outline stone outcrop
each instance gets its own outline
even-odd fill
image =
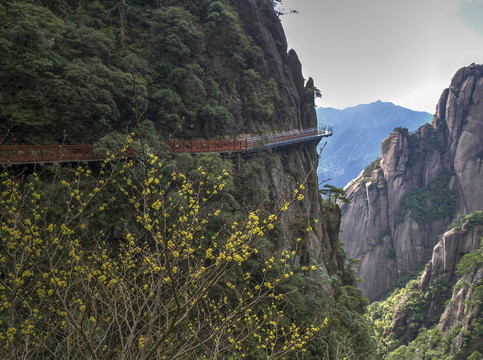
[[[438,240],[438,235],[447,230],[452,220],[482,208],[483,202],[483,66],[473,64],[459,70],[453,77],[450,87],[443,92],[431,124],[424,125],[411,135],[405,128],[395,129],[382,143],[380,164],[364,171],[344,189],[353,203],[341,204],[342,226],[341,240],[345,243],[349,257],[359,259],[361,264],[358,274],[364,281],[361,288],[371,301],[383,296],[394,280],[423,265],[431,258],[433,248]]]
[[[474,327],[477,319],[481,312],[481,291],[477,289],[483,282],[483,268],[478,268],[478,263],[474,263],[461,274],[456,272],[458,263],[464,255],[480,248],[480,242],[483,235],[483,225],[480,213],[480,220],[476,223],[465,222],[460,228],[448,230],[434,248],[431,260],[427,263],[419,281],[418,290],[403,295],[395,307],[392,316],[392,325],[385,330],[384,336],[389,337],[390,335],[406,344],[417,337],[419,328],[414,327],[412,321],[414,317],[423,315],[422,319],[418,319],[418,325],[429,329],[435,325],[442,333],[452,332],[454,352],[460,350],[463,346],[463,337],[465,333],[477,331]],[[416,310],[414,304],[425,311]]]
[[[314,85],[312,79],[305,81],[302,71],[302,65],[294,49],[287,50],[287,42],[282,25],[269,2],[260,2],[253,0],[235,0],[233,5],[237,10],[243,30],[263,52],[263,61],[267,65],[258,71],[263,79],[273,79],[279,99],[275,102],[272,116],[264,119],[254,119],[244,111],[242,96],[240,90],[243,86],[243,74],[228,67],[223,59],[214,57],[212,70],[215,74],[215,78],[222,78],[224,84],[221,90],[223,99],[222,103],[233,115],[235,119],[235,126],[224,131],[231,134],[268,132],[317,127],[317,122],[313,100],[313,91]],[[210,52],[206,54],[211,58]]]
[[[237,10],[242,29],[263,52],[263,60],[267,63],[259,73],[265,79],[270,78],[274,80],[279,99],[276,103],[272,117],[260,119],[256,122],[244,113],[243,104],[239,90],[243,85],[241,74],[226,66],[222,60],[214,61],[213,70],[218,77],[222,77],[226,86],[221,88],[225,105],[235,117],[235,126],[229,131],[238,134],[284,131],[317,127],[314,98],[314,83],[312,79],[305,80],[302,71],[302,66],[295,50],[287,48],[287,42],[280,20],[276,15],[271,4],[252,0],[237,0],[232,3]],[[295,203],[281,217],[280,227],[271,240],[276,248],[293,248],[298,237],[305,238],[300,260],[307,264],[318,264],[329,272],[336,272],[344,265],[339,264],[336,250],[340,225],[340,214],[338,209],[324,209],[321,205],[316,171],[318,159],[315,143],[304,143],[261,153],[257,158],[240,159],[241,162],[249,163],[255,161],[262,165],[262,173],[256,186],[265,189],[269,192],[269,202],[276,204],[283,197],[289,194],[303,182],[308,179],[303,200]],[[314,232],[306,233],[305,229],[310,226]]]
[[[465,229],[468,224],[464,224],[463,229],[459,231],[452,229],[446,232],[433,250],[432,258],[427,265],[421,277],[421,288],[426,291],[431,284],[435,284],[444,281],[448,283],[454,283],[458,277],[455,274],[457,264],[463,255],[479,248],[480,244],[480,239],[483,235],[483,226],[475,226],[470,229]],[[461,321],[463,314],[463,302],[468,295],[468,287],[464,287],[451,295],[453,299],[445,309],[444,303],[447,299],[443,296],[437,296],[433,295],[428,306],[427,317],[427,323],[436,317],[443,313],[440,320],[440,328],[446,330],[458,320]],[[477,283],[482,278],[483,272],[482,268],[469,277],[458,278],[463,283]]]
[[[330,272],[339,269],[336,249],[340,225],[340,214],[338,210],[323,209],[318,191],[318,183],[316,171],[318,161],[315,144],[308,143],[284,148],[260,156],[257,161],[262,164],[263,172],[259,186],[269,189],[271,202],[275,202],[284,194],[290,194],[304,179],[308,179],[307,191],[303,200],[294,204],[283,214],[279,232],[273,240],[276,247],[290,248],[299,236],[306,237],[301,261],[305,263],[319,264]],[[244,31],[248,33],[262,50],[267,64],[265,77],[270,77],[276,80],[280,100],[271,119],[265,119],[263,123],[246,123],[240,131],[256,132],[261,130],[272,131],[300,129],[317,127],[314,98],[314,82],[310,77],[306,82],[302,73],[302,66],[295,51],[287,49],[287,41],[280,21],[271,8],[261,5],[253,0],[236,0],[236,5]],[[311,225],[313,232],[305,233],[305,229]]]
[[[318,190],[318,184],[316,172],[317,164],[317,155],[314,151],[313,147],[301,144],[290,148],[273,152],[258,160],[264,162],[264,170],[263,181],[260,185],[270,189],[271,202],[275,202],[280,198],[280,194],[290,194],[307,178],[303,201],[297,201],[290,206],[287,212],[282,214],[279,232],[275,236],[273,241],[278,248],[296,248],[296,238],[304,239],[300,255],[302,265],[317,264],[331,273],[340,269],[337,251],[340,226],[340,212],[338,208],[329,209],[321,205],[321,200]],[[306,233],[306,227],[312,227],[313,231]],[[271,161],[272,165],[267,164]]]

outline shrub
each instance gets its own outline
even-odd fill
[[[257,254],[257,244],[274,225],[280,215],[295,199],[288,199],[279,211],[263,219],[259,210],[228,224],[224,221],[217,227],[216,218],[223,214],[216,201],[230,187],[231,177],[227,170],[217,168],[223,163],[203,158],[199,167],[188,175],[172,167],[167,160],[154,155],[142,154],[140,161],[105,159],[96,175],[86,165],[68,171],[20,174],[4,169],[1,175],[0,246],[0,357],[5,358],[69,358],[108,359],[124,357],[142,359],[210,358],[215,355],[260,358],[284,356],[304,351],[310,339],[326,325],[323,319],[313,319],[313,323],[301,325],[285,315],[287,298],[281,289],[296,274],[287,259],[291,254],[275,255],[264,263],[245,267]],[[101,219],[115,227],[99,227]],[[278,262],[278,271],[269,270]]]

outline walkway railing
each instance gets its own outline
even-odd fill
[[[183,140],[173,139],[168,141],[168,143],[175,153],[180,153],[187,152],[191,153],[214,152],[226,152],[249,151],[257,150],[262,148],[284,146],[295,143],[310,141],[319,138],[331,136],[333,131],[332,126],[326,125],[321,125],[317,128],[305,129],[273,134],[267,136],[249,137],[242,139],[220,140],[199,139],[193,140]]]
[[[168,140],[168,145],[172,148],[172,152],[176,153],[231,152],[256,151],[263,148],[283,146],[318,139],[332,135],[332,126],[323,125],[316,128],[298,130],[268,135],[269,136],[248,137],[243,139],[213,140],[198,139],[194,140],[180,140],[176,139]],[[104,160],[107,156],[96,152],[93,145],[84,144],[76,145],[23,145],[0,146],[0,163],[32,163],[53,162],[94,161]],[[131,148],[127,153],[128,156],[133,156],[134,152]],[[122,157],[127,154],[119,154],[114,157]]]
[[[31,163],[54,162],[90,161],[102,160],[106,159],[106,155],[97,153],[95,152],[94,145],[89,144],[71,145],[32,145],[20,144],[22,145],[0,146],[0,163]],[[128,155],[133,155],[133,151],[128,151]],[[120,154],[115,157],[122,157],[122,155]]]

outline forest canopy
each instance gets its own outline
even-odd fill
[[[57,142],[77,143],[83,140],[91,142],[113,130],[122,131],[132,126],[132,73],[137,77],[137,91],[147,108],[146,119],[153,122],[157,131],[165,135],[175,130],[184,116],[185,121],[178,135],[194,137],[218,133],[236,132],[234,117],[241,109],[243,117],[254,121],[267,120],[272,116],[278,100],[277,85],[267,74],[267,64],[262,50],[252,37],[246,35],[242,29],[238,15],[229,2],[209,0],[197,2],[185,1],[42,1],[4,1],[0,5],[0,132],[10,131],[9,142],[38,144]],[[235,105],[221,97],[221,88],[242,104]],[[238,82],[245,84],[237,89],[232,87]],[[214,63],[223,65],[214,67]]]

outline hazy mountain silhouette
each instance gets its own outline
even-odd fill
[[[319,124],[326,124],[333,125],[334,135],[328,140],[319,163],[318,173],[320,181],[331,178],[329,183],[339,187],[343,187],[363,170],[365,166],[380,156],[380,148],[382,140],[396,127],[407,127],[410,131],[427,122],[431,121],[432,115],[428,113],[407,109],[389,102],[378,101],[368,104],[363,104],[341,110],[321,107],[316,109]],[[322,141],[319,146],[323,146],[326,141]]]

